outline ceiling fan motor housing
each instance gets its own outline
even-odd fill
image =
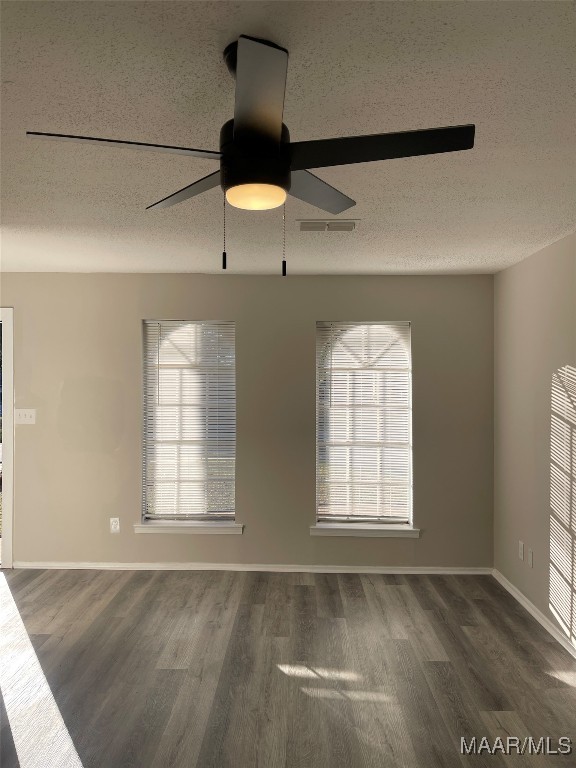
[[[234,120],[229,120],[222,127],[220,134],[220,150],[221,154],[220,165],[221,186],[224,192],[233,187],[245,184],[268,184],[280,187],[287,192],[291,189],[289,145],[290,137],[287,127],[282,123],[281,145],[270,141],[264,136],[258,133],[244,134],[240,137],[234,137]]]

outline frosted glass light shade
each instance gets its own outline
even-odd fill
[[[229,188],[226,192],[226,198],[229,204],[235,207],[247,210],[265,210],[275,208],[280,206],[285,202],[287,194],[283,188],[275,185],[267,184],[242,184]]]

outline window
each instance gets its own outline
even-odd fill
[[[235,328],[232,322],[166,321],[144,321],[144,439],[143,472],[143,518],[150,520],[233,520],[235,511],[235,446],[236,424],[235,381]]]
[[[317,322],[317,518],[319,523],[411,523],[411,378],[410,323]]]

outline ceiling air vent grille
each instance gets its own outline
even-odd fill
[[[353,231],[356,225],[354,221],[332,221],[327,223],[327,231],[342,231],[346,232]]]
[[[300,231],[307,232],[329,231],[348,232],[354,231],[356,227],[356,220],[299,220],[300,226]]]
[[[326,231],[327,225],[326,221],[300,221],[300,231],[304,231],[308,232],[313,231]]]

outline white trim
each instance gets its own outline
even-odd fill
[[[492,567],[473,567],[395,566],[350,566],[328,565],[286,564],[205,563],[201,562],[134,562],[130,563],[108,562],[58,562],[16,561],[13,565],[17,568],[44,569],[87,569],[110,570],[203,570],[279,572],[320,573],[347,573],[427,575],[492,575]]]
[[[318,523],[310,527],[310,536],[339,536],[362,537],[395,537],[420,538],[420,529],[403,524],[394,525],[390,524],[342,523]]]
[[[225,534],[242,534],[244,526],[232,521],[173,521],[150,520],[137,524],[133,524],[135,534],[216,534],[220,535]]]
[[[556,640],[576,659],[576,648],[554,623],[543,613],[516,587],[497,569],[493,569],[492,574],[495,579],[529,612],[552,637]]]
[[[1,562],[2,568],[13,568],[14,474],[14,379],[13,356],[13,308],[0,308],[2,342],[2,453],[2,545]]]

